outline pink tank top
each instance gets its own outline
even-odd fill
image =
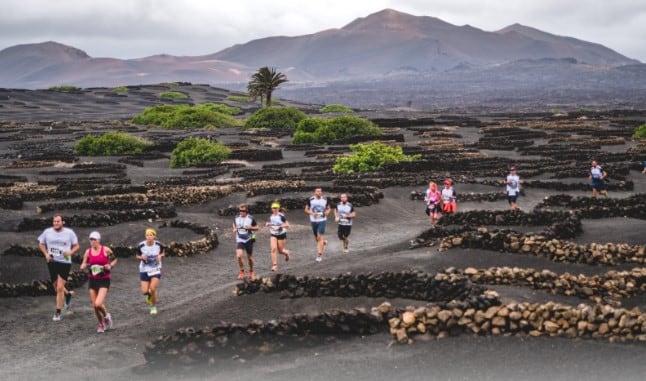
[[[102,245],[98,254],[93,256],[91,247],[89,250],[88,257],[88,267],[90,271],[89,278],[96,279],[110,279],[110,271],[104,271],[103,266],[109,263],[108,257],[105,254],[104,250],[104,246]]]

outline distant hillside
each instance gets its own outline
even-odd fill
[[[344,88],[350,84],[358,88],[372,88],[388,83],[386,87],[357,99],[351,98],[347,104],[384,104],[383,97],[407,98],[432,99],[453,93],[458,102],[481,93],[509,86],[517,89],[566,88],[605,92],[608,87],[626,86],[631,90],[622,94],[637,94],[640,99],[645,75],[642,64],[599,44],[551,34],[526,26],[515,24],[494,32],[487,32],[469,25],[457,26],[430,16],[415,16],[390,9],[385,10],[357,19],[339,29],[330,29],[307,35],[291,37],[278,36],[263,38],[232,46],[219,52],[203,56],[182,56],[160,55],[128,60],[90,57],[81,50],[54,42],[14,46],[0,51],[0,87],[11,88],[41,89],[57,85],[75,85],[81,87],[105,87],[173,82],[187,82],[243,89],[251,74],[262,66],[272,66],[286,74],[290,81],[278,91],[314,97],[299,99],[306,102],[325,103],[316,101],[318,94],[306,89],[330,90],[335,87]],[[339,93],[337,101],[344,100],[345,93]],[[435,93],[440,87],[445,93]]]

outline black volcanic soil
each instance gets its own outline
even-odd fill
[[[160,369],[148,367],[143,356],[146,343],[180,328],[214,326],[223,321],[247,324],[254,319],[269,320],[296,313],[317,314],[333,308],[373,307],[382,303],[385,298],[315,298],[283,299],[277,294],[232,295],[237,269],[229,216],[220,216],[217,211],[245,201],[253,205],[276,198],[305,200],[315,186],[322,186],[326,196],[338,196],[326,190],[339,187],[336,182],[364,184],[373,177],[343,179],[298,163],[326,161],[289,146],[289,137],[251,137],[236,129],[187,133],[123,125],[123,121],[151,104],[160,103],[151,95],[169,86],[140,86],[111,103],[97,101],[106,89],[89,89],[72,95],[43,91],[7,91],[8,98],[0,101],[0,162],[3,186],[49,181],[80,184],[87,177],[104,176],[103,183],[119,178],[110,174],[73,172],[73,166],[82,163],[118,164],[119,158],[74,157],[71,149],[75,139],[87,133],[123,128],[157,142],[169,137],[204,133],[231,144],[242,143],[249,148],[266,149],[268,142],[282,150],[284,159],[268,161],[235,161],[245,167],[230,169],[210,180],[240,184],[254,182],[253,176],[232,179],[232,170],[261,169],[277,164],[292,165],[273,180],[292,179],[299,174],[305,186],[297,191],[250,196],[242,190],[202,203],[175,206],[177,217],[151,220],[142,219],[95,227],[74,227],[83,248],[88,248],[88,232],[99,229],[107,246],[132,246],[142,240],[145,228],[173,220],[184,220],[215,229],[220,242],[216,249],[198,255],[166,258],[160,290],[159,314],[151,317],[139,292],[137,262],[133,257],[119,259],[106,303],[115,321],[115,329],[98,335],[85,284],[77,289],[72,310],[64,314],[62,322],[52,322],[54,296],[0,297],[0,378],[4,380],[45,379],[220,379],[224,380],[345,379],[378,380],[394,379],[568,379],[644,379],[646,347],[643,342],[611,343],[607,341],[553,338],[459,336],[404,345],[394,344],[388,334],[324,338],[316,345],[295,347],[249,359],[234,357],[219,366]],[[410,199],[411,191],[423,191],[430,177],[439,182],[447,171],[457,180],[457,194],[500,192],[503,188],[486,182],[500,180],[510,162],[518,163],[522,180],[573,185],[569,191],[538,183],[526,189],[527,196],[518,199],[522,211],[530,211],[548,195],[587,196],[585,172],[592,152],[611,170],[611,185],[632,182],[632,189],[610,190],[610,197],[620,199],[646,192],[646,177],[639,172],[638,160],[644,160],[644,148],[626,138],[621,145],[602,145],[578,152],[574,142],[569,146],[575,157],[561,160],[538,154],[527,155],[507,140],[508,149],[472,146],[486,135],[482,128],[514,125],[528,131],[547,131],[551,137],[574,136],[584,142],[598,131],[615,131],[615,136],[626,137],[626,130],[646,120],[646,112],[581,118],[508,115],[424,115],[436,122],[422,127],[460,134],[450,142],[474,151],[473,162],[484,165],[476,168],[428,169],[384,175],[389,180],[378,203],[358,207],[349,253],[342,253],[334,222],[328,224],[328,247],[323,261],[316,264],[314,242],[306,215],[297,207],[286,211],[290,224],[287,247],[293,252],[289,263],[279,262],[279,271],[296,275],[331,276],[346,273],[416,270],[433,273],[448,267],[514,266],[590,275],[637,266],[627,265],[616,267],[552,262],[545,258],[482,250],[456,248],[439,253],[437,246],[409,249],[409,242],[429,228],[422,201]],[[49,218],[53,212],[38,214],[36,208],[45,204],[87,200],[87,195],[66,198],[25,200],[21,208],[0,208],[0,253],[15,245],[34,247],[41,229],[18,231],[17,226],[26,218]],[[583,233],[571,240],[578,243],[609,242],[645,245],[646,221],[634,218],[616,217],[582,220]],[[0,254],[0,283],[27,283],[48,278],[43,258]],[[120,172],[134,187],[175,177],[190,178],[199,176],[168,169],[170,152],[161,152],[168,157],[143,158],[143,167],[126,163]],[[590,301],[516,286],[495,286],[503,301],[554,301],[574,305]],[[271,276],[267,229],[256,234],[256,273],[260,276]],[[182,87],[196,103],[225,100],[226,91],[199,85],[187,85]],[[159,228],[159,239],[165,243],[198,240],[201,235],[184,228]],[[508,209],[506,200],[459,202],[459,212]],[[414,149],[441,139],[422,137],[414,127],[400,129],[407,147]],[[464,151],[437,151],[432,160],[449,161]],[[646,308],[643,294],[624,301],[624,306]],[[66,215],[90,215],[98,211],[80,208],[58,210]],[[390,299],[394,306],[425,305],[420,300]],[[543,227],[511,226],[518,231],[540,231]],[[546,139],[530,138],[534,146],[549,144]],[[556,174],[572,164],[574,175]],[[267,213],[253,213],[262,224],[268,217]],[[393,115],[367,113],[370,118],[385,118]],[[12,193],[24,198],[30,191]],[[40,160],[43,166],[25,165]],[[615,158],[611,153],[631,155]]]

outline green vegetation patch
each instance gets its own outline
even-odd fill
[[[49,88],[50,89],[48,90],[61,92],[78,91],[82,89],[78,87],[70,85],[63,85],[59,86],[53,86]]]
[[[213,128],[232,127],[241,126],[242,122],[232,117],[232,113],[238,113],[240,109],[223,105],[217,105],[210,103],[194,106],[186,105],[158,105],[147,108],[143,112],[132,119],[132,123],[143,125],[154,125],[170,129],[201,128],[208,127]]]
[[[237,102],[242,103],[252,103],[256,101],[251,97],[249,96],[237,95],[230,95],[225,98],[225,99],[229,101]]]
[[[362,144],[350,145],[353,154],[349,156],[339,157],[333,167],[333,171],[340,174],[347,173],[366,172],[379,170],[384,164],[391,163],[395,163],[405,161],[413,161],[419,159],[422,155],[404,155],[401,147],[397,146],[393,147],[385,145],[380,142],[373,142],[369,144]]]
[[[128,88],[125,86],[120,86],[113,88],[112,91],[118,93],[123,93],[128,92]]]
[[[642,124],[635,130],[633,134],[633,138],[646,138],[646,124]]]
[[[165,99],[187,99],[189,98],[187,94],[181,92],[175,91],[164,91],[159,94],[159,97]]]
[[[353,113],[354,111],[353,109],[347,106],[340,104],[332,104],[322,107],[319,111],[322,113]]]
[[[145,140],[139,137],[120,132],[109,132],[98,137],[91,135],[87,135],[80,139],[75,145],[75,152],[80,155],[93,156],[109,156],[130,155],[140,153],[146,148],[152,146],[152,143]]]
[[[305,119],[306,115],[301,111],[292,107],[265,107],[257,111],[248,118],[245,124],[245,128],[257,128],[280,129],[285,129],[293,131],[301,120]]]
[[[380,128],[370,121],[366,119],[354,116],[341,116],[329,119],[313,118],[307,118],[301,121],[297,126],[292,142],[293,144],[313,143],[330,144],[337,140],[360,136],[379,136],[383,134]]]
[[[172,152],[170,167],[172,168],[187,167],[202,164],[208,164],[217,163],[227,159],[231,151],[228,147],[219,142],[203,138],[197,138],[191,137],[181,141]]]

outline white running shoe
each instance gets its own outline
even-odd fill
[[[316,262],[321,262],[322,260],[322,256],[317,256],[316,258]]]
[[[55,321],[61,321],[61,315],[57,313],[53,315],[52,320]]]
[[[108,312],[104,318],[104,326],[106,330],[112,329],[113,327],[113,322],[111,318],[111,316]]]

